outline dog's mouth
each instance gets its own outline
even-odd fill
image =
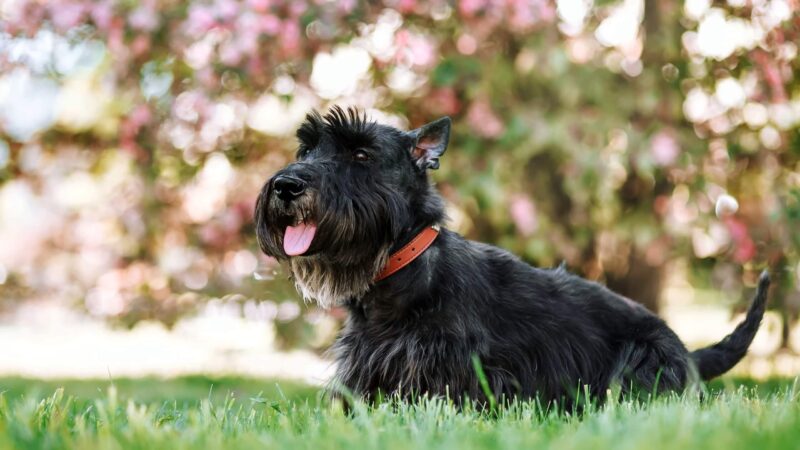
[[[311,245],[316,233],[317,227],[315,223],[308,221],[302,221],[295,225],[288,225],[285,229],[283,243],[284,252],[289,256],[297,256],[302,255],[307,252]]]

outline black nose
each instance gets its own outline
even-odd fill
[[[273,189],[276,195],[281,199],[287,201],[293,200],[304,193],[306,186],[305,182],[301,179],[284,175],[282,175],[275,178],[273,182]]]

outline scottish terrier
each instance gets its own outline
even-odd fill
[[[624,393],[681,391],[698,379],[708,380],[729,370],[744,356],[762,320],[770,279],[765,271],[760,278],[755,297],[744,320],[721,342],[691,353],[662,320],[642,306],[602,286],[569,273],[565,268],[545,269],[533,267],[501,248],[468,240],[444,226],[444,202],[430,183],[427,171],[437,169],[448,144],[451,122],[447,116],[409,132],[370,121],[358,110],[333,107],[324,117],[313,111],[297,131],[299,146],[295,161],[272,176],[260,192],[255,211],[256,232],[262,251],[287,263],[301,296],[326,308],[342,304],[350,313],[332,350],[338,364],[333,384],[368,399],[384,394],[448,396],[458,402],[466,398],[479,402],[536,398],[543,402],[571,402],[582,392],[601,399],[615,385]]]

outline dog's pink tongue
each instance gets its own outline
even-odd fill
[[[285,253],[290,256],[294,256],[301,255],[307,251],[311,244],[316,231],[316,225],[309,223],[301,223],[294,226],[287,226],[285,232],[283,243]]]

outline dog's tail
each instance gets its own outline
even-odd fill
[[[722,374],[729,370],[744,357],[758,329],[764,314],[768,291],[770,284],[770,278],[766,269],[760,276],[755,296],[749,308],[745,319],[736,327],[734,331],[719,342],[715,344],[695,351],[690,354],[696,365],[702,380],[709,380]]]

